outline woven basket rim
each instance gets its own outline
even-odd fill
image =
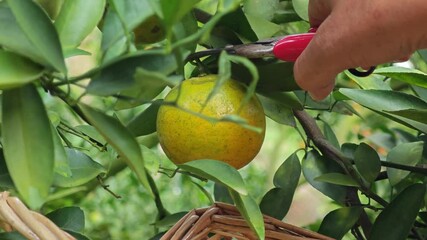
[[[227,203],[215,202],[212,206],[203,208],[194,209],[190,211],[184,216],[164,234],[161,240],[185,240],[230,239],[234,238],[240,240],[257,240],[258,238],[242,216],[236,206]],[[284,222],[269,216],[263,215],[266,236],[266,240],[328,240],[334,239],[318,233],[299,227]]]

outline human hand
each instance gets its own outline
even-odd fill
[[[427,21],[427,2],[423,0],[398,1],[378,0],[310,0],[309,7],[310,26],[318,28],[316,34],[311,42],[297,60],[294,67],[295,80],[301,88],[307,91],[316,100],[324,99],[334,89],[336,75],[346,69],[359,67],[366,68],[406,57],[412,54],[415,50],[427,47],[427,29],[424,25]]]

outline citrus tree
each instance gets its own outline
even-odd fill
[[[23,200],[29,207],[46,215],[58,225],[80,239],[87,239],[92,236],[84,236],[84,213],[78,206],[79,201],[98,186],[118,197],[103,181],[128,168],[156,207],[155,225],[146,225],[155,230],[143,239],[158,239],[183,213],[170,212],[164,207],[156,176],[163,173],[171,178],[181,175],[189,176],[210,200],[235,204],[259,239],[266,237],[262,213],[282,220],[290,208],[295,191],[302,182],[307,183],[330,199],[339,207],[327,214],[316,231],[337,239],[352,234],[355,239],[424,239],[427,225],[426,198],[426,170],[427,88],[427,52],[421,50],[410,59],[415,68],[405,68],[386,64],[377,68],[373,75],[362,79],[346,71],[338,76],[335,91],[324,101],[316,102],[298,88],[293,78],[293,64],[270,58],[252,59],[214,50],[210,56],[201,57],[196,52],[308,31],[307,0],[184,0],[180,1],[166,0],[0,0],[0,61],[1,125],[0,186]],[[246,162],[234,165],[239,168],[248,163],[260,148],[259,144],[252,146],[251,140],[264,138],[264,114],[269,118],[300,134],[303,148],[295,149],[275,172],[271,189],[257,201],[248,189],[259,182],[244,182],[240,172],[216,153],[229,145],[236,145],[228,155],[237,156],[251,150],[255,151]],[[159,160],[154,148],[158,144],[157,129],[164,142],[164,150],[176,165],[165,167]],[[209,88],[197,87],[186,91],[185,79],[197,77],[211,81]],[[335,129],[330,123],[351,118],[361,119],[353,128]],[[224,104],[219,100],[232,98],[236,109],[215,115]],[[180,96],[198,101],[201,106],[187,109],[179,100]],[[254,104],[258,110],[257,115],[243,114],[246,104]],[[23,239],[18,233],[1,233],[2,239]],[[198,159],[179,160],[180,156],[186,156],[185,148]],[[206,145],[197,145],[213,136],[222,136]],[[225,146],[215,145],[230,135],[234,135]],[[214,182],[214,191],[202,182]],[[226,88],[233,88],[231,95],[224,94]],[[186,136],[172,135],[179,131]],[[170,96],[162,99],[173,88]],[[198,100],[201,91],[205,95]],[[248,135],[253,137],[243,140]]]

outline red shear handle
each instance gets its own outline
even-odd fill
[[[309,33],[290,35],[285,37],[277,42],[273,48],[273,52],[276,58],[288,62],[295,62],[310,42],[315,35],[315,31],[310,31]],[[356,76],[363,77],[369,76],[375,70],[375,66],[371,66],[367,71],[362,71],[355,69],[349,69],[350,73]]]
[[[302,33],[304,34],[300,34],[290,35],[285,37],[277,42],[274,47],[273,50],[275,57],[281,60],[288,62],[295,62],[296,60],[301,54],[315,35],[315,33]]]

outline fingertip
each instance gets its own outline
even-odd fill
[[[335,84],[332,84],[325,87],[311,90],[308,90],[308,92],[312,99],[316,101],[320,101],[324,99],[333,91],[334,85]]]

